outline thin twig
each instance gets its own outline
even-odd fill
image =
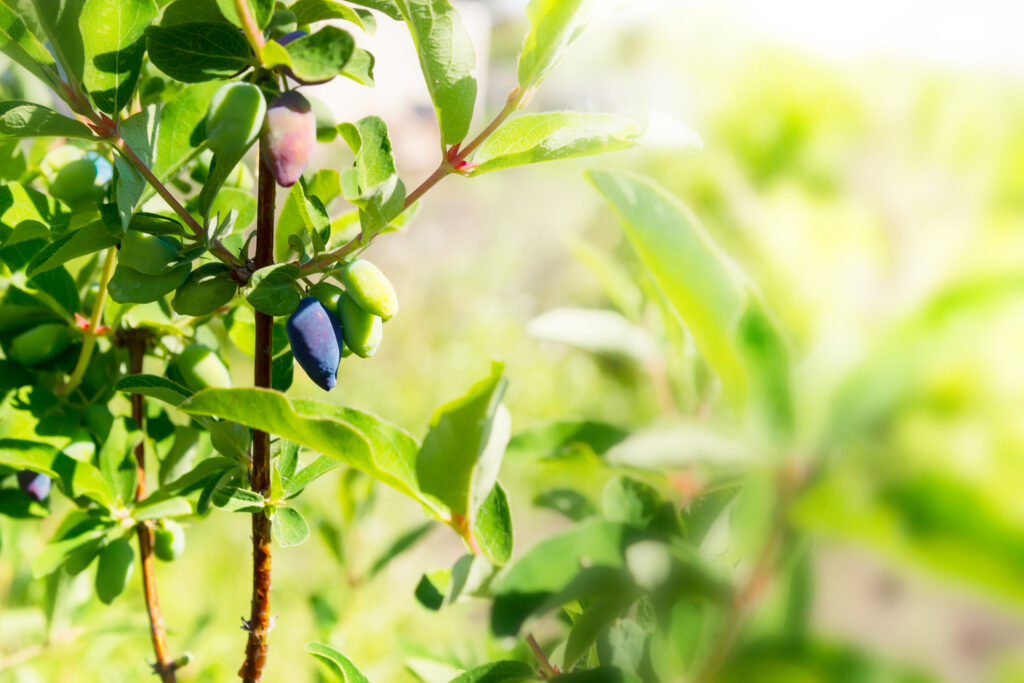
[[[252,514],[253,580],[250,618],[246,624],[248,635],[245,660],[238,674],[245,683],[260,683],[267,655],[267,641],[270,623],[271,557],[271,521],[262,510]],[[255,264],[257,269],[273,265],[274,217],[276,191],[275,181],[261,154],[258,170],[258,203]],[[272,379],[272,339],[273,317],[257,311],[255,317],[254,382],[255,387],[270,388]],[[251,489],[266,496],[270,487],[270,452],[269,433],[253,430]]]
[[[150,522],[143,521],[138,523],[136,527],[139,545],[144,595],[149,619],[151,638],[157,662],[153,667],[163,683],[176,683],[175,663],[169,655],[162,612],[159,602],[156,584],[153,549],[154,535]],[[148,342],[143,331],[130,331],[127,341],[131,374],[138,374],[142,372],[146,346]],[[136,502],[144,499],[146,494],[145,443],[144,438],[135,449],[137,468]],[[131,398],[133,418],[143,433],[145,416],[144,397],[140,394],[132,394]]]
[[[85,332],[85,338],[75,366],[72,371],[67,382],[57,391],[61,394],[68,394],[76,388],[82,380],[87,369],[97,341],[97,333],[105,305],[108,284],[112,276],[116,260],[116,249],[112,247],[107,250],[97,292],[89,322],[89,327]]]
[[[478,148],[524,101],[518,88],[510,93],[503,108],[480,134],[463,148],[452,148],[455,152],[450,160],[446,155],[432,174],[410,193],[406,197],[403,207],[403,213],[444,178],[453,173],[458,173],[470,154]],[[362,232],[338,249],[331,251],[300,265],[300,272],[303,276],[319,272],[373,241],[380,233],[373,235],[364,245]]]
[[[544,678],[550,678],[559,674],[559,669],[551,663],[544,651],[536,640],[532,633],[526,634],[526,641],[527,645],[539,662],[541,669],[541,673]]]

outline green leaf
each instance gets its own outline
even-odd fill
[[[0,138],[70,137],[74,138],[93,139],[94,135],[86,125],[74,119],[61,115],[46,107],[29,102],[17,100],[0,101]]]
[[[358,469],[406,494],[435,511],[439,509],[437,502],[421,493],[417,485],[413,463],[418,445],[408,434],[370,414],[321,402],[305,400],[291,400],[282,394],[265,389],[239,388],[235,389],[205,389],[179,407],[188,414],[220,417],[277,435],[291,442],[321,453],[351,467]]]
[[[570,112],[554,112],[522,115],[508,121],[498,128],[471,156],[469,162],[479,164],[470,170],[471,176],[516,166],[587,156],[643,146],[662,145],[700,145],[699,137],[681,125],[663,116],[654,116],[646,126],[641,126],[628,119],[614,115]]]
[[[125,418],[117,418],[113,423],[101,447],[97,457],[99,466],[119,501],[125,503],[134,500],[138,478],[138,465],[132,451],[143,438],[135,422]]]
[[[531,665],[519,661],[506,660],[502,661],[492,662],[476,667],[465,672],[450,681],[450,683],[503,683],[515,681],[537,680],[536,672]]]
[[[493,587],[494,595],[491,624],[494,635],[515,635],[525,620],[533,613],[556,607],[563,603],[550,598],[568,595],[567,589],[573,589],[573,583],[589,574],[600,579],[592,586],[576,585],[578,595],[590,594],[594,590],[603,591],[605,587],[619,585],[613,578],[624,565],[623,551],[632,537],[627,526],[603,520],[594,520],[575,526],[570,530],[544,540],[536,544],[501,576]],[[607,575],[599,570],[613,570]]]
[[[0,489],[0,515],[17,519],[40,518],[47,516],[49,511],[46,505],[38,502],[32,497],[17,489]]]
[[[256,199],[251,192],[236,187],[222,187],[209,208],[209,215],[213,217],[219,214],[222,221],[232,209],[238,213],[234,223],[233,232],[245,231],[255,220],[257,209]]]
[[[193,392],[185,387],[163,377],[144,374],[128,375],[120,380],[114,386],[115,390],[130,394],[135,393],[160,400],[174,406],[178,406],[186,399],[192,396]]]
[[[146,275],[126,266],[118,264],[108,286],[108,292],[112,300],[122,304],[133,303],[147,303],[158,300],[181,286],[188,276],[192,266],[188,263],[183,263],[160,275]]]
[[[65,232],[38,252],[27,266],[26,273],[29,277],[61,266],[73,259],[114,246],[119,242],[119,232],[114,231],[105,221],[99,220],[88,224],[79,229]]]
[[[343,71],[355,49],[355,42],[351,35],[339,28],[328,25],[312,34],[294,40],[285,47],[289,60],[289,66],[294,77],[301,82],[309,84],[329,81]]]
[[[191,514],[193,510],[191,505],[187,499],[177,496],[172,496],[163,491],[157,491],[135,505],[132,509],[132,517],[137,521],[141,521],[183,516]]]
[[[254,491],[233,486],[219,486],[214,490],[212,500],[215,505],[230,512],[238,512],[251,513],[258,512],[264,509],[266,502],[262,495]]]
[[[114,495],[100,470],[88,462],[75,460],[51,445],[18,439],[0,438],[0,464],[19,470],[25,469],[45,474],[61,482],[62,487],[68,496],[75,498],[84,496],[109,509],[114,506]]]
[[[305,651],[315,657],[324,669],[333,675],[335,679],[341,683],[370,683],[366,678],[346,656],[334,648],[326,644],[317,642],[311,642],[306,645]]]
[[[185,23],[167,27],[151,25],[146,31],[148,54],[154,65],[171,78],[190,83],[229,77],[250,65],[251,53],[250,48],[243,34],[231,25],[220,23]]]
[[[638,176],[594,171],[587,175],[622,220],[626,233],[645,266],[653,275],[692,334],[703,356],[718,375],[734,409],[742,415],[752,408],[758,423],[783,438],[792,430],[792,404],[790,391],[788,351],[780,330],[760,299],[755,287],[739,267],[707,234],[690,211],[675,198],[651,182]]]
[[[322,203],[307,196],[302,183],[295,183],[291,188],[281,210],[275,234],[275,258],[280,264],[290,259],[293,252],[297,252],[301,258],[310,256],[315,252],[321,251],[324,245],[320,237],[320,232],[329,227],[330,222]]]
[[[209,174],[199,196],[199,211],[207,220],[210,216],[210,210],[219,192],[249,148],[244,148],[233,152],[215,154],[211,163]]]
[[[596,7],[600,4],[600,0],[531,0],[525,9],[530,22],[530,28],[519,56],[518,77],[520,88],[525,92],[537,87],[549,73],[576,39],[581,35],[592,18]]]
[[[284,492],[288,497],[295,495],[311,482],[342,465],[336,459],[325,456],[320,456],[311,463],[293,474],[286,474],[282,472]]]
[[[357,47],[353,52],[345,67],[340,74],[364,86],[371,87],[375,85],[373,74],[373,69],[375,65],[375,59],[373,55],[366,50]]]
[[[284,547],[296,546],[306,541],[310,534],[309,526],[305,519],[298,511],[291,507],[285,507],[276,509],[273,519],[273,535],[278,544]]]
[[[385,228],[403,212],[406,193],[405,187],[397,174],[392,149],[385,122],[375,115],[361,119],[356,124],[346,123],[338,125],[338,132],[346,141],[355,155],[354,174],[348,173],[342,176],[342,187],[346,199],[359,208],[359,217],[364,243]]]
[[[495,566],[502,566],[510,560],[513,552],[514,536],[510,508],[506,493],[500,483],[496,482],[490,494],[476,512],[473,529],[473,536],[482,554]]]
[[[355,24],[365,31],[367,27],[358,13],[346,5],[332,0],[299,0],[288,8],[296,15],[296,21],[299,26],[331,19],[341,19]],[[395,17],[400,19],[400,14]]]
[[[51,86],[56,86],[56,63],[53,57],[45,47],[25,25],[17,13],[4,2],[0,2],[0,51],[45,83]]]
[[[81,82],[84,64],[84,48],[79,24],[83,0],[32,0],[36,10],[35,16],[46,35],[50,47],[66,73],[70,82]]]
[[[115,116],[129,103],[138,80],[146,47],[144,31],[158,15],[158,9],[154,0],[85,0],[81,14],[81,27],[85,56],[82,83],[100,110]]]
[[[395,0],[350,0],[350,4],[358,5],[379,11],[396,20],[402,20],[402,14]]]
[[[122,593],[133,571],[135,554],[131,544],[123,538],[118,538],[110,543],[101,550],[99,556],[95,584],[96,592],[101,602],[109,605]]]
[[[473,115],[478,85],[472,74],[476,64],[474,48],[460,17],[448,0],[395,0],[411,32],[429,92],[435,108],[441,132],[441,141],[443,146],[459,143],[466,137]]]
[[[156,121],[154,107],[150,106],[135,114],[120,124],[119,130],[125,142],[146,167],[151,167],[153,163],[153,149],[156,133]],[[127,226],[147,187],[145,179],[126,159],[119,155],[115,159],[115,167],[117,171],[116,203],[122,222],[122,226]]]
[[[205,121],[210,102],[222,83],[218,82],[209,82],[189,85],[163,106],[160,113],[156,144],[155,159],[152,170],[157,177],[163,179],[174,173],[189,159],[195,148],[206,140]]]
[[[250,15],[254,18],[259,28],[265,28],[269,23],[274,11],[274,0],[245,0],[248,6]],[[222,16],[237,27],[242,27],[243,23],[236,9],[235,0],[216,0],[216,4]]]
[[[494,486],[510,433],[510,419],[507,412],[500,404],[508,383],[503,377],[504,363],[493,362],[490,376],[472,386],[465,395],[438,408],[430,420],[430,430],[424,440],[416,461],[416,472],[422,490],[440,499],[455,513],[471,521]]]
[[[250,279],[250,288],[244,296],[251,305],[259,311],[271,316],[284,316],[289,315],[296,309],[300,302],[301,296],[295,286],[295,282],[298,278],[300,273],[299,268],[293,264],[282,263],[257,270]]]

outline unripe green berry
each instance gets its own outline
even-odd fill
[[[207,142],[210,149],[219,153],[238,153],[247,148],[258,137],[266,112],[266,103],[263,95],[259,88],[249,83],[239,82],[232,82],[224,85],[217,91],[211,101],[206,120]]]
[[[383,273],[372,263],[364,259],[357,259],[347,264],[342,271],[342,279],[350,296],[366,311],[386,321],[398,313],[399,307],[397,295],[393,286]]]
[[[167,562],[177,559],[183,552],[185,548],[186,538],[184,530],[180,525],[172,520],[163,520],[160,525],[154,531],[154,553],[158,559]]]
[[[337,312],[338,317],[341,321],[342,332],[346,346],[353,352],[361,357],[366,358],[373,356],[376,352],[382,340],[382,322],[381,318],[366,311],[346,292],[339,298]]]

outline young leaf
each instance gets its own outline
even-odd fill
[[[472,533],[481,552],[494,566],[502,566],[511,559],[514,541],[513,529],[510,508],[506,494],[500,483],[496,482],[490,494],[476,512]]]
[[[592,601],[576,619],[570,632],[564,653],[562,668],[571,671],[595,642],[603,630],[626,612],[634,602],[634,595],[627,594],[602,596]]]
[[[0,51],[48,85],[55,87],[56,63],[53,57],[45,47],[25,25],[16,12],[5,3],[0,2]]]
[[[111,604],[123,591],[133,571],[135,554],[131,544],[123,538],[118,538],[103,548],[99,555],[95,584],[97,596],[105,604]]]
[[[301,296],[294,285],[295,281],[299,276],[299,268],[293,264],[282,263],[257,270],[250,279],[250,287],[245,297],[254,308],[268,315],[277,316],[284,316],[289,315],[296,309],[300,302]]]
[[[331,224],[323,204],[307,195],[302,183],[295,183],[291,188],[282,208],[275,234],[275,260],[280,263],[288,260],[294,252],[298,252],[301,259],[323,249],[324,244],[320,237],[320,233]]]
[[[308,36],[301,37],[291,42],[285,47],[289,60],[288,65],[294,77],[301,82],[309,84],[329,81],[343,71],[355,49],[355,42],[350,34],[334,26],[329,25]]]
[[[676,122],[676,134],[661,134],[663,130],[672,125],[663,117],[652,117],[652,121],[643,127],[628,119],[613,115],[570,112],[553,112],[521,115],[508,121],[498,128],[471,156],[469,161],[477,165],[471,169],[470,176],[517,166],[580,157],[633,148],[647,144],[670,145],[701,145],[696,135]]]
[[[357,124],[346,123],[338,125],[338,131],[355,155],[355,173],[345,173],[340,180],[346,199],[358,207],[360,224],[364,241],[381,231],[403,212],[406,190],[396,171],[392,149],[385,122],[375,115],[361,119]]]
[[[242,33],[227,23],[200,23],[196,22],[167,26],[151,26],[145,30],[149,57],[155,66],[170,77],[188,83],[199,82],[228,77],[247,67],[250,63],[251,53],[248,43]]]
[[[339,651],[327,644],[316,642],[307,643],[305,650],[319,661],[325,670],[331,673],[339,683],[370,683],[365,677],[348,658]]]
[[[230,512],[239,512],[252,513],[261,511],[265,506],[264,497],[257,492],[233,486],[226,485],[217,487],[213,492],[212,500],[215,505]]]
[[[535,88],[540,84],[576,39],[582,34],[593,15],[595,9],[602,0],[530,0],[526,12],[531,25],[520,54],[518,68],[518,77],[520,88],[525,91]]]
[[[276,510],[273,519],[273,535],[278,544],[284,547],[296,546],[306,541],[310,534],[310,529],[304,517],[296,509],[289,507],[284,507]]]
[[[157,17],[158,11],[155,0],[85,0],[81,13],[81,29],[85,56],[82,83],[100,110],[114,116],[127,105],[133,94],[141,69],[146,46],[144,30]]]
[[[788,372],[788,352],[780,331],[759,298],[753,284],[704,230],[690,211],[675,198],[649,181],[636,176],[594,171],[587,175],[621,219],[627,235],[647,269],[652,273],[693,335],[702,354],[718,375],[734,409],[741,414],[751,407],[762,425],[778,435],[786,435],[792,427],[792,410]]]
[[[395,0],[409,28],[418,53],[421,66],[436,112],[441,132],[441,141],[444,146],[460,143],[466,136],[472,119],[477,93],[477,83],[472,74],[476,60],[473,46],[460,17],[448,0]]]
[[[86,125],[74,119],[61,115],[46,107],[29,102],[17,100],[0,101],[0,138],[53,137],[67,137],[87,139],[93,139],[94,135]]]
[[[508,382],[503,378],[504,364],[493,361],[491,375],[472,386],[465,395],[438,408],[430,421],[430,430],[424,440],[416,461],[416,473],[422,490],[440,499],[455,513],[471,520],[493,488],[510,433],[510,420],[506,409],[498,410]]]
[[[536,672],[531,665],[518,661],[506,660],[502,661],[492,662],[476,667],[465,672],[450,681],[450,683],[510,683],[516,681],[537,680]]]

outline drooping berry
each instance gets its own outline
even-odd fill
[[[339,341],[341,337],[341,327],[337,317],[316,298],[308,296],[302,300],[294,313],[289,317],[286,327],[293,355],[307,375],[320,387],[329,392],[336,384],[336,378],[341,356]]]

